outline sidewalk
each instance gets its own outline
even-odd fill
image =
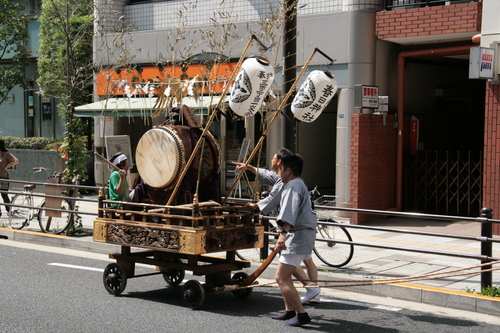
[[[481,290],[480,275],[447,276],[443,278],[422,280],[396,284],[379,284],[381,279],[416,276],[432,273],[449,271],[481,264],[478,260],[455,257],[391,250],[362,246],[355,246],[353,259],[345,266],[341,268],[328,267],[313,255],[319,274],[319,280],[336,281],[336,282],[320,282],[320,285],[361,293],[383,296],[489,314],[498,314],[500,310],[500,299],[482,296],[465,292],[474,290],[477,292]],[[441,251],[467,253],[474,255],[480,254],[480,242],[474,241],[379,231],[348,228],[354,242],[358,242],[397,247],[422,248]],[[0,218],[0,235],[7,236],[9,240],[55,246],[106,254],[120,251],[120,247],[115,245],[93,242],[91,235],[95,216],[82,215],[83,227],[89,233],[84,236],[71,237],[42,234],[35,220],[26,230],[16,231],[8,228],[8,219],[5,215]],[[368,225],[373,226],[461,235],[480,236],[480,223],[464,222],[449,223],[422,219],[388,218],[374,220]],[[97,213],[97,203],[79,201],[79,211]],[[262,274],[263,278],[273,279],[278,260],[276,259]],[[493,286],[500,286],[500,273],[493,271]],[[493,257],[500,257],[500,245],[493,244]],[[247,272],[253,272],[261,263],[255,263]],[[86,196],[85,198],[97,198],[97,196]],[[446,275],[463,273],[458,271]],[[353,283],[366,285],[352,286]],[[471,271],[479,271],[478,267]]]

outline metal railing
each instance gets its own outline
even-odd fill
[[[83,190],[98,191],[101,187],[80,185],[46,182],[48,183],[37,182],[6,179],[2,179],[2,181],[11,184],[18,184],[22,185],[21,188],[25,185],[33,185],[38,186],[38,189],[43,189],[47,186],[59,187],[66,190],[66,193],[59,195],[48,195],[41,192],[29,192],[29,195],[33,197],[33,206],[23,206],[2,202],[0,205],[11,207],[21,207],[36,210],[62,212],[83,215],[98,216],[97,212],[82,211],[77,209],[75,203],[76,201],[83,202],[97,202],[97,199],[90,199],[79,197],[79,192]],[[43,201],[47,198],[58,199],[64,199],[70,202],[71,206],[70,209],[59,209],[39,206],[34,203],[36,198],[42,198]],[[19,195],[27,195],[28,193],[21,190],[8,190],[6,191],[0,190],[0,194],[5,193],[12,196]],[[73,218],[66,231],[66,235],[70,234],[73,228]]]
[[[481,243],[481,251],[476,255],[464,252],[451,252],[405,247],[400,246],[396,247],[378,244],[360,242],[355,240],[351,241],[335,240],[339,243],[367,247],[400,251],[465,258],[470,259],[480,260],[483,265],[495,261],[499,261],[500,257],[493,257],[493,243],[500,243],[500,239],[493,238],[493,223],[500,223],[500,220],[496,220],[492,219],[492,209],[483,207],[481,217],[470,217],[443,215],[376,210],[315,205],[316,209],[335,211],[339,211],[377,215],[388,217],[400,217],[418,219],[428,219],[451,222],[474,222],[481,223],[481,235],[473,236],[468,236],[418,231],[381,227],[375,227],[367,225],[352,225],[344,222],[341,227],[349,228],[381,231],[446,238],[476,241]],[[265,259],[268,255],[269,243],[268,236],[277,234],[269,231],[269,221],[276,218],[261,216],[265,229],[264,246],[261,252],[261,259]],[[481,266],[481,289],[492,285],[493,277],[490,265]],[[244,203],[250,201],[237,198],[230,198],[231,201],[240,202]],[[329,225],[333,223],[325,221],[318,221],[318,223]],[[320,242],[329,242],[325,239],[316,239]]]
[[[413,248],[400,246],[396,247],[380,244],[368,243],[360,242],[355,239],[351,241],[337,240],[337,242],[357,246],[385,249],[407,252],[412,252],[480,260],[482,264],[486,264],[500,260],[500,258],[493,256],[493,243],[500,243],[500,239],[493,238],[493,223],[500,223],[500,220],[496,220],[492,219],[492,212],[490,208],[483,208],[481,216],[477,217],[470,217],[415,213],[339,207],[316,205],[316,209],[335,211],[341,211],[353,213],[358,213],[383,216],[388,217],[402,217],[412,219],[427,219],[444,221],[449,222],[474,222],[481,223],[481,235],[469,236],[418,231],[362,225],[352,225],[344,222],[341,227],[350,228],[383,231],[455,239],[476,241],[481,243],[481,251],[477,254],[472,254],[468,252],[452,252]],[[100,187],[91,186],[60,184],[27,182],[14,180],[5,180],[21,184],[50,185],[54,185],[75,190],[89,190],[98,192]],[[275,218],[261,216],[260,218],[265,228],[264,246],[261,251],[261,257],[263,260],[267,256],[269,249],[269,235],[277,235],[269,230],[269,220]],[[56,196],[33,192],[33,197],[52,198],[61,198],[73,201],[91,202],[98,204],[99,198],[83,198],[75,195],[69,196]],[[491,272],[492,265],[486,265],[481,267],[481,287],[484,288],[492,285],[492,270]],[[97,216],[98,212],[81,211],[72,209],[67,212],[93,216]],[[231,198],[227,198],[232,202],[244,204],[250,201],[249,199]],[[0,193],[17,194],[25,194],[21,191],[0,191]],[[54,210],[59,210],[42,207],[28,207],[33,209]],[[330,240],[322,239],[316,239],[320,242],[327,242]],[[327,221],[319,221],[319,223],[326,224],[332,223]],[[1,205],[13,206],[11,204],[7,204],[1,203]]]
[[[414,8],[434,6],[451,5],[457,3],[475,2],[479,2],[482,0],[384,0],[383,5],[383,10],[393,10]]]

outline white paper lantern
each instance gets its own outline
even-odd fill
[[[292,103],[291,110],[297,120],[310,123],[317,119],[334,96],[338,88],[338,86],[331,73],[327,71],[314,70],[310,73],[294,98]]]
[[[240,116],[247,117],[252,116],[257,113],[265,98],[273,82],[275,73],[273,68],[266,59],[260,58],[250,58],[244,61],[232,87],[230,91],[229,105],[232,111]]]

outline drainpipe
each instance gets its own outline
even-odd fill
[[[398,92],[397,115],[398,126],[397,129],[396,182],[396,207],[387,210],[396,211],[401,211],[402,207],[403,189],[403,145],[404,111],[404,93],[405,73],[404,73],[406,58],[413,57],[440,57],[445,56],[469,54],[470,50],[474,45],[466,45],[462,46],[459,46],[433,49],[435,48],[411,51],[401,51],[398,57]]]

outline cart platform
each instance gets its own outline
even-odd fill
[[[203,305],[205,294],[225,285],[239,285],[249,277],[245,272],[239,272],[231,276],[232,272],[250,267],[252,262],[235,259],[235,250],[249,248],[262,247],[264,242],[264,226],[259,223],[258,214],[242,206],[221,206],[216,203],[206,203],[198,205],[188,205],[167,207],[144,204],[135,205],[134,209],[104,208],[104,202],[99,207],[99,214],[94,223],[94,241],[121,245],[121,252],[108,255],[117,262],[109,264],[104,270],[103,281],[106,290],[113,295],[120,295],[125,288],[127,279],[156,274],[162,274],[166,282],[173,287],[182,283],[186,271],[192,271],[194,275],[205,276],[205,284],[193,279],[188,281],[182,286],[182,296],[185,304],[193,309]],[[135,275],[135,263],[146,264],[156,266],[157,273]],[[252,288],[231,290],[237,298],[245,298],[251,296]],[[221,256],[207,255],[213,253]]]

